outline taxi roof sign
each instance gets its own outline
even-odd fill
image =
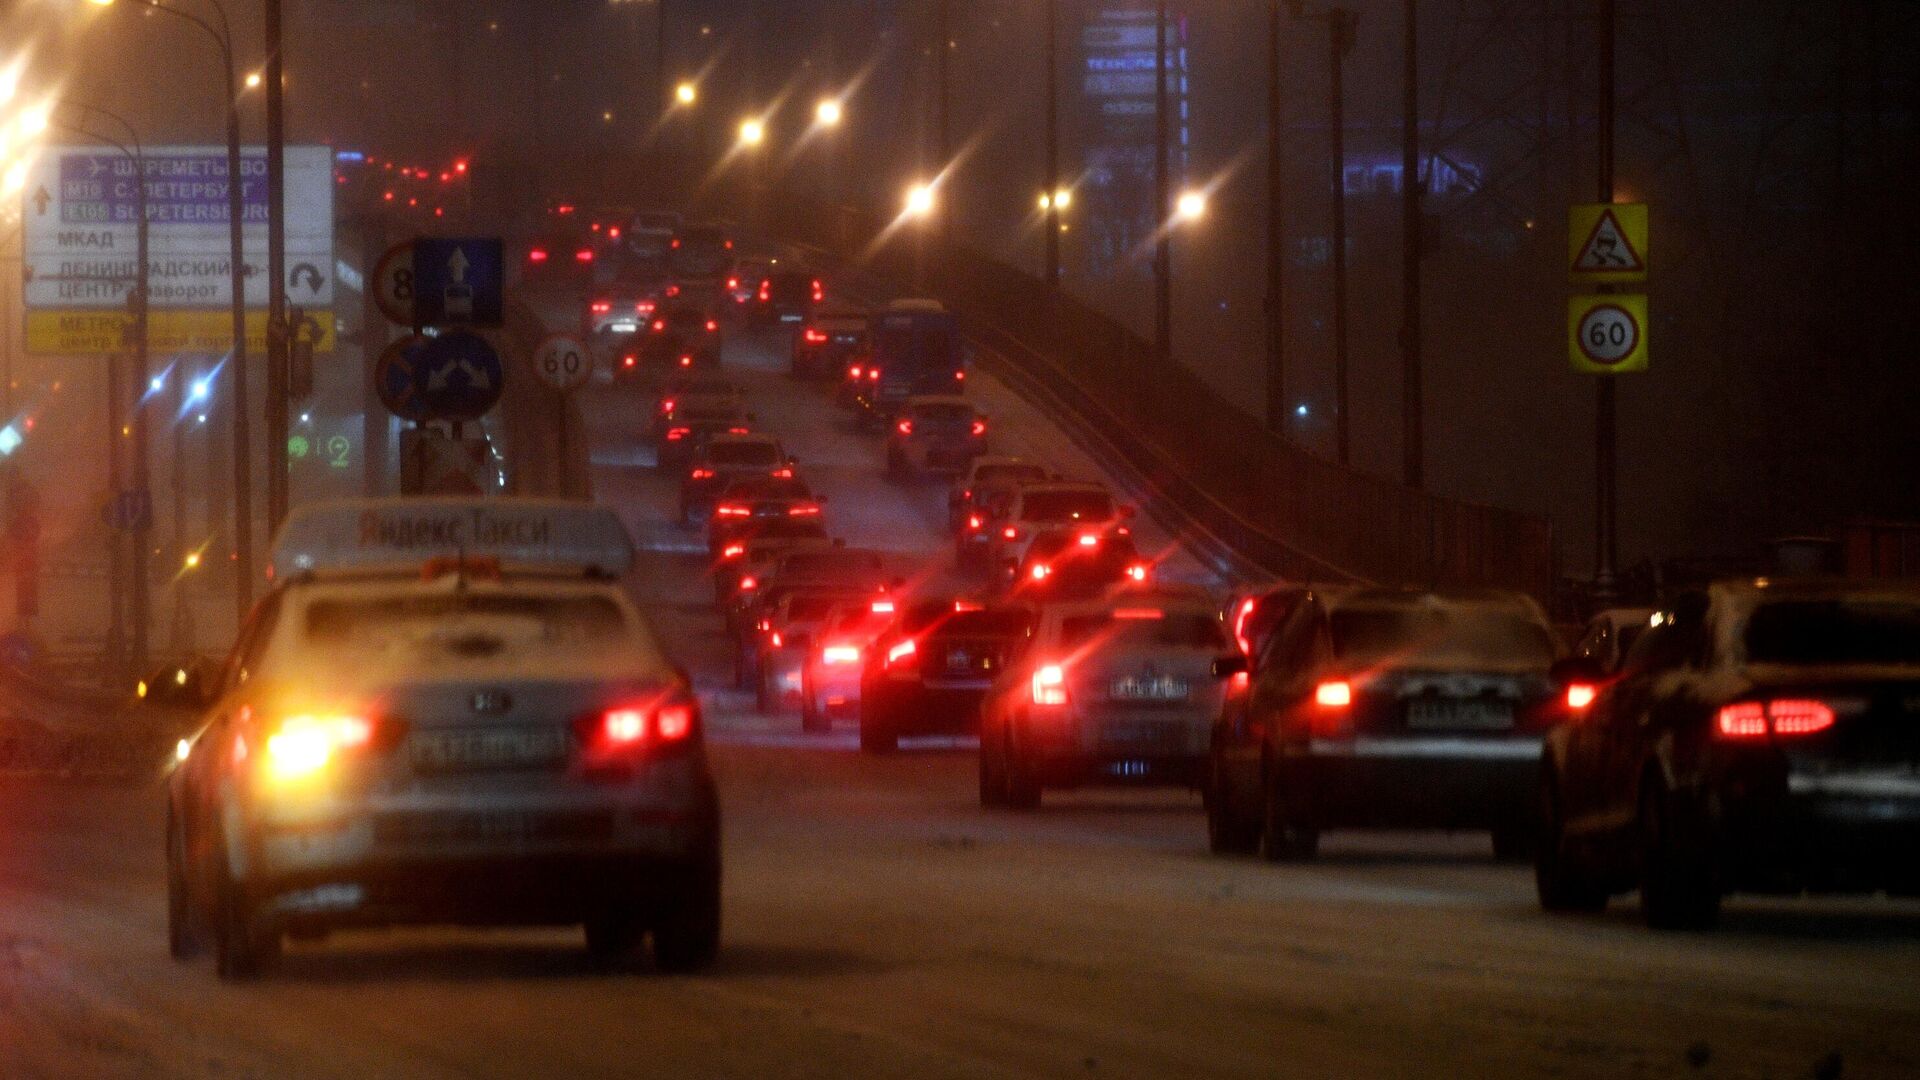
[[[311,571],[357,570],[415,573],[435,559],[491,557],[508,569],[576,570],[620,577],[631,570],[635,558],[632,540],[618,516],[607,507],[556,499],[447,497],[408,497],[325,501],[294,509],[275,540],[269,570],[276,578]]]

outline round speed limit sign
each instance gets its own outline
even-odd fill
[[[575,390],[589,381],[593,367],[591,357],[585,345],[573,337],[555,334],[542,341],[532,354],[532,362],[536,376],[552,388],[564,392]]]
[[[1601,374],[1645,370],[1647,363],[1646,337],[1647,303],[1645,294],[1614,294],[1574,297],[1569,306],[1570,361],[1576,371]]]
[[[373,297],[379,310],[390,320],[401,325],[413,325],[414,317],[413,248],[410,241],[395,246],[384,253],[376,265],[373,277]]]

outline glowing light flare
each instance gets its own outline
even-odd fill
[[[1176,221],[1189,222],[1203,218],[1208,208],[1206,195],[1199,191],[1185,191],[1178,196],[1175,206]]]
[[[750,118],[741,122],[738,131],[739,142],[744,146],[758,146],[764,142],[766,135],[765,123],[761,120],[756,118]]]
[[[677,102],[682,105],[693,105],[697,99],[698,93],[696,85],[690,81],[682,81],[675,88],[674,95]]]
[[[830,98],[821,100],[816,106],[815,113],[815,120],[818,125],[824,127],[834,127],[841,123],[844,115],[844,111],[841,101]]]
[[[916,183],[909,188],[904,202],[905,212],[908,216],[917,218],[924,217],[931,213],[935,205],[935,198],[932,186],[926,183]]]

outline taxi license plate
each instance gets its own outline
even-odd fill
[[[566,730],[553,726],[517,726],[476,728],[415,732],[409,741],[410,758],[415,767],[426,771],[524,767],[555,764],[565,760],[570,750],[570,741]]]
[[[1113,680],[1109,688],[1109,698],[1118,701],[1179,701],[1188,699],[1190,691],[1188,679],[1171,676],[1128,676]]]
[[[1450,699],[1421,699],[1408,702],[1405,722],[1409,728],[1440,730],[1503,730],[1511,728],[1514,722],[1512,706],[1506,702]]]

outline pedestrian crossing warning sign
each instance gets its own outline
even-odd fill
[[[1647,203],[1596,203],[1575,205],[1570,208],[1568,240],[1570,280],[1577,283],[1629,283],[1645,281],[1647,276]]]

